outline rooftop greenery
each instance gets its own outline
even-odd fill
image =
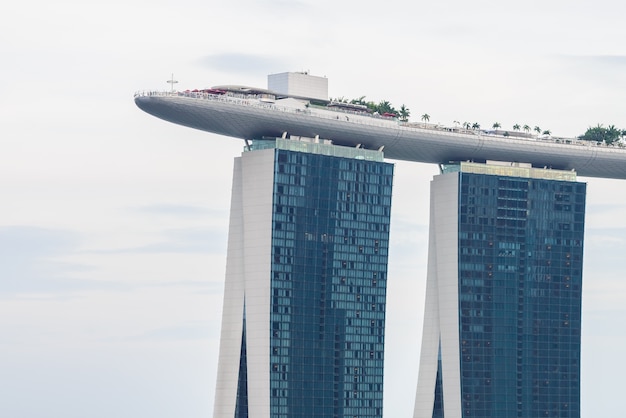
[[[331,99],[331,101],[361,105],[365,106],[373,113],[377,112],[377,113],[382,115],[386,113],[396,115],[400,121],[408,121],[410,115],[410,111],[403,103],[400,108],[401,109],[396,109],[389,101],[383,100],[378,103],[371,101],[366,101],[365,98],[367,96],[362,96],[356,99],[349,100],[343,97]]]
[[[408,122],[410,114],[410,109],[403,104],[397,110],[388,100],[382,100],[378,103],[366,100],[364,95],[358,98],[349,100],[343,97],[335,98],[331,98],[331,101],[360,105],[366,106],[372,113],[377,113],[381,115],[388,114],[393,114],[401,121]],[[588,128],[586,132],[577,139],[603,143],[608,145],[617,144],[622,140],[626,139],[626,130],[621,130],[612,125],[605,127],[601,123],[596,126]],[[517,123],[512,126],[513,131],[523,131],[528,135],[532,129],[537,135],[551,136],[552,132],[548,129],[543,129],[538,126],[531,127],[527,124],[521,125]],[[477,122],[472,123],[468,122],[461,123],[454,120],[455,125],[461,125],[464,129],[471,130],[479,130],[482,126]],[[420,116],[421,122],[429,122],[430,116],[427,112]],[[497,133],[502,124],[496,122],[491,126]],[[509,136],[510,132],[504,129],[501,133],[505,136]]]
[[[614,125],[609,125],[606,129],[603,125],[599,124],[595,127],[589,127],[585,133],[578,138],[584,140],[599,142],[603,142],[609,145],[617,142],[626,136],[626,130],[617,129]]]

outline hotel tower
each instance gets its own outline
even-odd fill
[[[394,165],[383,162],[382,152],[334,146],[322,140],[267,138],[255,141],[235,160],[221,341],[214,417],[271,417],[275,418],[318,417],[382,417],[382,409],[385,313],[390,209]]]
[[[419,375],[414,418],[580,417],[580,355],[582,260],[586,185],[575,181],[574,172],[533,168],[520,164],[484,163],[461,163],[442,166],[442,174],[435,177],[431,184],[429,248],[426,303]]]

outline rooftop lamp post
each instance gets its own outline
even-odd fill
[[[174,76],[172,72],[172,74],[171,79],[166,82],[170,84],[171,84],[171,93],[174,93],[174,84],[178,83],[178,81],[176,80],[174,80]]]

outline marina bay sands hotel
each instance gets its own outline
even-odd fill
[[[373,114],[364,106],[329,101],[327,79],[303,73],[270,74],[267,89],[230,85],[201,90],[137,93],[134,100],[140,109],[166,121],[242,140],[243,152],[234,162],[224,301],[214,417],[287,418],[365,418],[382,417],[386,295],[389,231],[394,165],[386,160],[403,160],[438,164],[441,172],[431,181],[429,246],[424,323],[414,418],[479,418],[580,417],[581,300],[586,184],[576,181],[577,175],[626,179],[626,149],[574,139],[537,137],[519,132],[494,133],[399,120],[394,114]]]

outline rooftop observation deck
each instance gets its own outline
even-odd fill
[[[333,140],[333,144],[384,151],[385,158],[442,164],[452,161],[480,161],[493,160],[531,163],[535,167],[575,170],[583,176],[626,179],[626,149],[622,144],[610,145],[571,138],[536,135],[515,131],[489,132],[484,130],[442,126],[438,124],[402,122],[395,118],[335,107],[316,106],[294,99],[276,100],[269,94],[240,94],[231,92],[220,94],[197,91],[173,92],[144,91],[135,93],[135,103],[144,111],[167,121],[210,132],[250,140],[268,136],[281,137],[285,134]]]

